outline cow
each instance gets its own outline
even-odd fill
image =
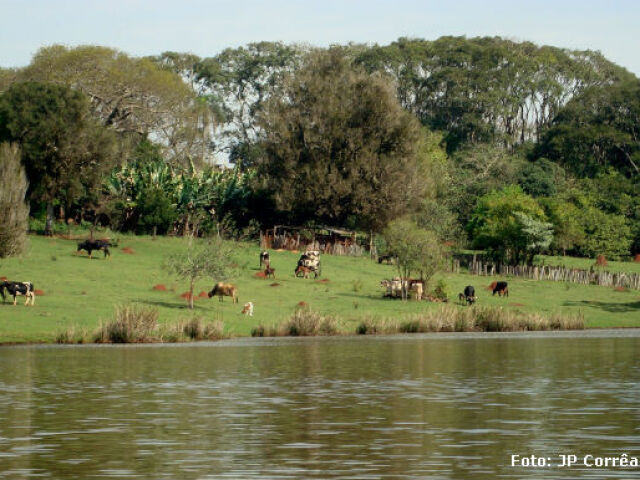
[[[13,296],[13,305],[16,306],[18,296],[26,296],[25,306],[29,305],[34,306],[35,302],[35,295],[33,283],[29,282],[4,281],[0,283],[0,294],[3,299],[3,304],[5,301],[5,290],[11,295]]]
[[[320,276],[321,272],[320,257],[320,251],[308,251],[301,255],[296,267],[305,267],[314,272],[316,277]]]
[[[77,252],[80,252],[81,250],[85,250],[88,252],[89,258],[92,258],[92,250],[103,250],[105,258],[110,257],[109,247],[111,246],[110,242],[106,240],[85,240],[84,242],[78,243],[77,248]]]
[[[387,264],[392,264],[394,261],[396,257],[394,255],[388,254],[386,255],[382,255],[378,257],[378,263],[381,264],[384,262]]]
[[[246,302],[241,312],[241,314],[244,314],[249,316],[253,316],[254,306],[252,302]]]
[[[498,293],[500,297],[501,296],[507,296],[507,298],[509,293],[508,290],[508,286],[507,282],[501,281],[497,282],[496,281],[496,285],[493,289],[492,296],[496,293]]]
[[[410,290],[413,294],[414,298],[414,300],[418,301],[422,300],[423,292],[423,283],[418,281],[411,284]]]
[[[267,278],[272,277],[274,280],[275,278],[275,269],[269,266],[271,265],[267,262],[265,265],[265,269],[264,272],[265,278]]]
[[[222,282],[218,282],[208,294],[208,297],[211,298],[216,295],[220,296],[219,297],[219,301],[222,302],[224,296],[228,296],[232,297],[233,303],[238,303],[237,287],[232,284],[226,284]]]
[[[318,272],[313,270],[310,268],[302,265],[298,265],[295,270],[294,275],[296,277],[300,277],[301,275],[304,279],[309,278],[310,273],[314,273],[314,278],[318,278]]]
[[[269,253],[268,251],[262,251],[260,254],[260,261],[259,266],[261,267],[264,265],[268,264],[270,260]]]
[[[475,295],[475,290],[473,286],[466,286],[463,292],[459,294],[459,298],[462,302],[466,302],[468,305],[472,305],[478,299]]]

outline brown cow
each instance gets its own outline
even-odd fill
[[[234,303],[238,303],[237,287],[232,284],[226,284],[222,282],[218,282],[208,294],[208,297],[211,298],[216,295],[220,296],[219,297],[219,301],[222,302],[224,296],[228,296],[232,297]]]
[[[298,265],[295,270],[294,276],[298,277],[309,278],[310,273],[314,273],[314,278],[317,278],[318,274],[318,272],[308,267],[302,265]]]

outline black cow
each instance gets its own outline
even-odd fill
[[[111,246],[110,242],[103,240],[87,240],[80,243],[79,242],[77,248],[77,252],[80,252],[81,250],[85,250],[89,253],[89,258],[92,258],[92,250],[102,250],[104,253],[104,257],[110,257],[109,247]]]
[[[382,255],[378,257],[378,263],[381,264],[384,262],[387,264],[393,264],[396,257],[394,256],[396,255],[388,254],[386,255]]]
[[[507,282],[501,281],[500,282],[496,282],[496,284],[494,288],[493,289],[492,295],[496,295],[494,294],[498,292],[499,296],[508,296],[508,286]]]
[[[459,299],[464,302],[465,302],[469,305],[471,305],[475,302],[477,298],[475,295],[475,290],[473,286],[466,286],[463,292],[459,294]]]
[[[34,285],[30,282],[25,282],[5,281],[0,283],[0,294],[3,299],[3,304],[5,301],[5,290],[11,295],[13,296],[13,305],[16,305],[18,296],[26,296],[25,307],[30,303],[32,307],[35,303]]]
[[[267,251],[262,251],[260,254],[260,267],[264,266],[262,265],[267,265],[270,263],[270,259],[269,252]]]

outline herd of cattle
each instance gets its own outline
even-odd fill
[[[397,277],[389,280],[383,280],[380,285],[385,288],[385,297],[398,298],[410,295],[416,300],[423,300],[426,294],[423,281],[415,279],[401,279]],[[35,292],[32,282],[5,281],[0,282],[0,294],[5,302],[7,292],[13,299],[14,306],[16,305],[18,296],[26,296],[25,305],[35,305]],[[314,274],[314,279],[321,275],[320,251],[307,251],[300,256],[294,271],[294,277],[309,278],[310,274]],[[77,245],[77,252],[85,250],[92,259],[92,251],[103,251],[105,258],[110,258],[110,242],[106,240],[85,240]],[[222,302],[224,296],[232,297],[232,303],[238,303],[238,288],[234,284],[218,282],[208,294],[209,299],[217,295]],[[259,268],[263,268],[264,278],[275,278],[275,269],[271,266],[269,251],[260,251]],[[466,286],[463,292],[458,295],[459,300],[468,305],[472,305],[478,300],[473,286]],[[508,296],[508,284],[504,280],[491,284],[492,295]],[[244,305],[242,314],[253,315],[253,303],[249,302]],[[378,263],[385,262],[389,263],[394,259],[390,256],[380,256]]]

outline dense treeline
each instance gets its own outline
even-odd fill
[[[319,223],[380,233],[391,220],[406,216],[447,243],[485,249],[504,262],[528,262],[539,251],[619,258],[640,252],[640,81],[596,52],[570,50],[498,38],[443,37],[434,41],[402,38],[387,46],[351,44],[324,49],[264,42],[226,50],[206,59],[188,53],[166,52],[156,57],[136,58],[106,47],[45,47],[37,53],[27,68],[0,71],[0,141],[17,143],[29,182],[27,197],[32,217],[43,220],[46,232],[54,229],[53,219],[86,221],[141,233],[201,234],[211,231],[253,235],[262,226],[277,222],[301,224]],[[232,169],[215,166],[216,161],[235,165]]]

